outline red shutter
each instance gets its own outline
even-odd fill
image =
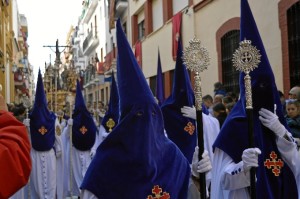
[[[135,45],[135,57],[140,67],[142,68],[142,45],[140,41],[137,41]]]
[[[182,13],[181,11],[179,12],[175,15],[173,16],[172,21],[173,25],[172,38],[172,52],[173,60],[176,60],[177,51],[178,47],[178,43],[177,43],[179,38],[181,35],[181,25]]]

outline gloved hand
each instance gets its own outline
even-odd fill
[[[197,160],[199,160],[198,156],[199,152],[199,148],[197,145],[195,148],[195,151],[193,155],[192,164],[192,175],[198,177],[199,175],[199,173],[205,173],[211,170],[212,168],[211,162],[209,157],[207,149],[206,151],[205,149],[202,155],[202,159],[199,161]]]
[[[71,118],[69,119],[68,120],[68,125],[71,126],[73,125],[73,119]]]
[[[263,125],[268,128],[276,134],[274,135],[280,136],[278,137],[283,137],[287,131],[285,127],[282,125],[278,119],[277,115],[266,109],[262,108],[261,109],[259,112],[259,118]]]
[[[181,112],[183,115],[183,116],[196,120],[196,111],[195,107],[191,107],[185,106],[181,108]]]
[[[30,127],[30,119],[25,119],[24,118],[23,123],[26,127]]]
[[[96,153],[96,151],[92,149],[90,152],[90,156],[92,160],[93,158]]]
[[[261,152],[259,148],[248,148],[243,151],[242,158],[243,165],[244,171],[248,171],[253,167],[258,167],[258,155],[262,153]]]

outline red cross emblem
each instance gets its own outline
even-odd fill
[[[43,125],[38,131],[43,135],[48,132],[47,131],[47,130]]]
[[[191,122],[187,122],[189,123],[184,127],[184,130],[190,134],[191,135],[193,135],[195,128],[195,127]]]
[[[280,170],[283,166],[284,164],[282,160],[280,159],[277,160],[279,161],[276,161],[277,157],[277,155],[273,150],[270,155],[271,161],[270,159],[266,159],[265,163],[264,161],[264,166],[265,166],[269,169],[273,168],[272,169],[272,174],[273,172],[275,176],[279,176],[280,172]]]
[[[152,194],[156,195],[154,197],[150,195],[146,198],[148,199],[170,199],[170,197],[169,193],[163,192],[162,194],[162,189],[157,185],[155,185],[152,190]]]
[[[85,126],[83,126],[80,128],[80,132],[83,134],[84,134],[88,131]]]

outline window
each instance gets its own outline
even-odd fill
[[[95,28],[94,29],[95,33],[96,34],[94,34],[97,39],[97,15],[94,16]]]
[[[154,96],[155,96],[156,92],[156,82],[157,76],[152,76],[154,77],[150,77],[149,80],[150,88]]]
[[[124,24],[123,22],[122,28],[123,26],[123,30],[126,36],[127,36],[127,26],[126,21]]]
[[[152,3],[152,11],[151,9],[152,14],[153,30],[154,31],[158,29],[163,26],[163,4],[161,0],[153,0]]]
[[[145,31],[144,20],[142,20],[138,25],[138,39],[141,40],[143,39],[145,35]]]
[[[104,89],[101,89],[101,101],[104,102]]]
[[[112,35],[110,39],[111,45],[111,52],[114,48],[114,44],[113,37]]]
[[[292,87],[300,84],[300,2],[296,3],[287,10],[287,18],[288,34],[288,38],[289,58],[290,78],[290,87]]]
[[[156,96],[156,92],[157,80],[157,75],[149,78],[149,84],[151,85],[149,85],[152,92],[154,96]],[[164,72],[162,75],[163,85],[164,87]]]
[[[106,42],[105,45],[105,52],[108,52],[108,46]]]
[[[175,69],[169,71],[170,75],[170,84],[169,84],[171,87],[171,91],[173,87],[173,82]]]
[[[231,91],[237,93],[239,93],[239,71],[236,70],[233,65],[232,60],[233,54],[238,47],[239,47],[239,43],[240,39],[239,40],[240,35],[240,31],[238,30],[234,30],[227,32],[221,39],[221,50],[222,70],[222,75],[223,83],[224,87],[227,92]]]
[[[108,95],[109,97],[109,91],[108,87],[105,88],[106,92],[106,104],[110,103],[109,102],[109,100]]]

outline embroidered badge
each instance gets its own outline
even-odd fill
[[[113,119],[112,118],[108,118],[110,119],[106,122],[106,126],[109,128],[109,132],[111,132],[113,127],[115,126],[115,123]]]
[[[59,137],[61,134],[61,130],[59,126],[57,124],[55,131],[56,129],[56,133]]]
[[[156,195],[154,197],[150,195],[146,198],[148,199],[170,199],[170,197],[169,193],[165,192],[162,193],[162,189],[157,185],[155,185],[152,190],[152,194]]]
[[[270,155],[271,161],[270,159],[266,159],[265,163],[264,161],[264,166],[265,166],[269,169],[273,168],[272,169],[272,174],[273,172],[275,176],[279,176],[280,172],[280,170],[284,165],[283,161],[280,159],[277,160],[279,161],[276,161],[277,157],[277,155],[273,150]]]
[[[80,132],[83,134],[84,134],[88,131],[85,126],[83,126],[80,128]]]
[[[38,130],[43,136],[46,132],[47,134],[47,129],[43,126],[41,126],[42,127]]]
[[[188,122],[188,123],[184,128],[184,130],[190,134],[190,135],[194,135],[193,134],[195,130],[195,126],[190,122]]]

